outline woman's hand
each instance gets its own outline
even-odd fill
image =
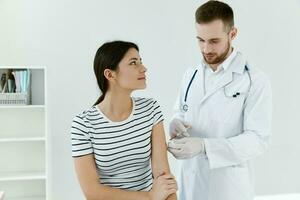
[[[150,200],[164,200],[171,194],[176,193],[177,189],[178,191],[177,183],[174,176],[171,174],[166,174],[162,173],[162,174],[153,180],[153,184],[152,188],[149,192]]]

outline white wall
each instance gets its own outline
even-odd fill
[[[148,69],[148,88],[144,91],[138,91],[137,95],[150,96],[158,99],[162,105],[167,124],[171,115],[171,109],[183,71],[189,66],[197,64],[200,59],[200,53],[196,43],[194,25],[194,11],[204,1],[186,1],[156,0],[150,1],[133,0],[129,1],[115,0],[106,1],[102,0],[63,0],[36,1],[0,0],[0,65],[44,65],[48,67],[48,93],[49,123],[51,139],[51,199],[59,200],[83,198],[74,172],[70,149],[70,137],[69,132],[72,118],[77,113],[93,104],[98,94],[97,87],[92,68],[93,58],[98,47],[105,41],[117,39],[129,40],[135,42],[140,46],[142,58]],[[235,46],[247,55],[251,62],[264,70],[270,77],[272,82],[274,99],[273,138],[270,150],[263,156],[257,159],[256,166],[256,185],[258,194],[296,193],[300,191],[300,162],[299,158],[300,148],[298,144],[300,140],[298,125],[298,117],[300,96],[298,86],[300,82],[299,75],[299,53],[298,48],[300,44],[300,1],[295,0],[283,1],[259,0],[245,1],[233,0],[228,2],[234,9],[239,33]],[[178,163],[171,158],[171,164],[175,170]]]

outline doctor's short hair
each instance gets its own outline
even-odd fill
[[[226,3],[214,0],[210,0],[202,5],[196,10],[195,15],[195,19],[198,24],[202,24],[209,23],[215,20],[219,19],[223,21],[224,26],[228,32],[229,32],[234,25],[234,16],[232,8],[227,4]]]

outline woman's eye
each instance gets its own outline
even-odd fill
[[[133,61],[129,64],[132,65],[136,65],[136,61]]]

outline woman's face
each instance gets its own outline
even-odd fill
[[[142,63],[141,60],[139,53],[135,48],[130,48],[120,62],[118,68],[116,72],[116,78],[115,80],[117,84],[118,85],[123,88],[129,90],[145,89],[146,85],[146,77],[145,73],[147,69],[145,67]]]

